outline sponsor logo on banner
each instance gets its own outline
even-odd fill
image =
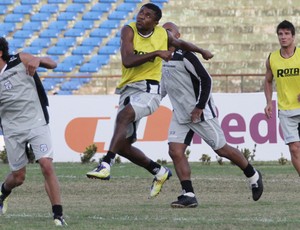
[[[86,148],[88,146],[93,142],[97,147],[97,152],[101,153],[106,152],[108,147],[106,148],[109,144],[111,136],[105,138],[105,133],[109,127],[113,128],[115,117],[78,117],[71,120],[67,125],[65,131],[65,138],[66,142],[71,149],[81,154]],[[160,106],[158,110],[150,116],[146,118],[146,124],[144,130],[143,137],[138,139],[138,141],[147,142],[154,141],[154,142],[167,140],[168,133],[168,129],[172,114],[172,111],[168,108],[164,106]],[[103,136],[103,140],[99,142],[95,141],[95,136],[97,132],[104,132],[98,135]]]
[[[97,153],[95,159],[99,158],[108,151],[113,132],[118,108],[119,96],[115,95],[90,95],[54,96],[49,96],[50,125],[55,150],[54,161],[61,162],[75,162],[80,161],[80,155],[92,144],[96,144],[97,148]],[[267,119],[264,113],[265,101],[264,95],[261,91],[260,93],[217,93],[213,94],[218,110],[219,123],[223,130],[228,144],[234,147],[247,148],[251,151],[256,145],[255,160],[277,160],[282,156],[289,158],[290,156],[288,148],[284,143],[277,113],[276,92],[274,92],[273,109],[273,118]],[[164,159],[171,161],[168,151],[168,128],[171,120],[172,112],[172,105],[166,96],[162,101],[158,110],[150,116],[141,119],[137,132],[138,141],[133,145],[140,149],[153,160]],[[216,158],[216,154],[200,137],[195,135],[189,148],[192,153],[189,158],[190,161],[199,161],[202,154],[209,154],[212,160]]]
[[[219,121],[224,133],[226,139],[229,144],[238,145],[245,143],[245,134],[249,133],[253,142],[258,144],[273,143],[277,143],[278,139],[277,132],[278,127],[281,139],[283,139],[282,132],[275,115],[271,119],[267,119],[264,113],[255,113],[250,120],[246,120],[240,113],[228,113]],[[68,146],[75,152],[81,153],[92,143],[96,144],[98,153],[103,153],[107,151],[112,133],[108,136],[107,130],[113,129],[115,117],[78,117],[71,120],[67,125],[65,131],[65,139]],[[144,128],[143,136],[137,140],[140,142],[157,142],[166,141],[168,136],[168,128],[171,120],[172,112],[170,108],[161,105],[158,110],[150,116],[146,118],[146,122]],[[202,140],[199,136],[195,135],[192,144],[202,144]],[[273,100],[273,114],[276,114],[276,102]],[[95,136],[100,137],[101,141],[95,141]],[[260,127],[264,125],[263,132]]]

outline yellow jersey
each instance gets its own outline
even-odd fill
[[[279,110],[292,110],[300,108],[300,104],[298,100],[298,96],[300,93],[300,52],[299,48],[296,48],[293,56],[289,58],[283,58],[280,53],[280,50],[275,51],[270,54],[270,65],[272,72],[273,76],[275,79],[277,91],[278,107]]]
[[[121,81],[117,87],[117,88],[121,88],[127,84],[139,81],[146,80],[154,80],[159,82],[161,80],[162,72],[162,60],[160,57],[156,57],[156,58],[141,65],[129,68],[127,68],[122,65],[122,76]],[[145,38],[140,35],[139,34],[136,27],[136,23],[133,22],[128,25],[132,28],[134,32],[133,44],[134,52],[136,55],[149,53],[158,50],[168,50],[168,36],[166,30],[160,26],[155,26],[153,33],[150,37]]]

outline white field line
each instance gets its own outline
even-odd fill
[[[245,176],[241,174],[241,177],[239,178],[233,178],[215,177],[197,176],[190,178],[193,180],[211,181],[215,181],[232,182],[232,181],[237,182],[247,182],[247,178],[243,177]],[[268,177],[267,179],[264,177],[263,176],[263,180],[267,180],[269,182],[274,183],[300,183],[300,181],[298,177],[292,178],[284,178],[284,180],[281,178],[272,178]],[[57,175],[57,177],[62,178],[69,178],[73,179],[80,178],[86,178],[86,176],[84,175],[80,176],[76,175]],[[120,176],[116,177],[117,179],[124,178],[124,179],[128,178],[133,179],[131,178],[142,179],[147,179],[146,177],[132,176],[128,176],[124,175],[126,176]],[[176,179],[178,178],[174,177],[170,179],[174,179],[178,180]],[[112,180],[114,179],[113,177]]]
[[[126,216],[128,215],[120,216],[115,216],[107,217],[99,216],[93,215],[95,216],[88,216],[88,219],[95,220],[114,220],[125,221],[123,220],[138,221],[148,220],[155,221],[170,220],[170,216],[162,217],[164,216],[158,217],[143,216],[145,217],[139,216]],[[250,218],[242,217],[240,218],[233,218],[233,220],[235,220],[239,222],[252,222],[273,223],[286,223],[288,222],[286,218],[285,217],[281,218],[275,218],[277,219],[263,217],[261,218],[256,217],[254,218]],[[2,218],[22,218],[26,219],[41,218],[52,218],[52,217],[51,213],[42,215],[43,214],[30,214],[22,213],[20,214],[6,214],[1,217]],[[192,220],[193,219],[197,219],[197,220],[202,219],[202,221],[207,222],[215,223],[216,222],[224,221],[224,219],[215,217],[210,219],[210,218],[198,216],[197,218],[196,217],[188,218],[182,218],[176,217],[172,218],[174,222],[188,222]],[[70,218],[70,220],[75,217],[64,216],[68,219]],[[75,219],[79,219],[76,216]]]
[[[94,220],[110,220],[127,221],[159,221],[170,220],[170,216],[162,217],[153,217],[147,216],[143,217],[139,216],[131,217],[133,216],[114,216],[110,217],[96,216],[90,216],[87,218]],[[281,218],[276,218],[276,219],[264,217],[260,218],[254,217],[256,218],[233,218],[231,219],[236,221],[234,222],[249,222],[254,223],[252,222],[267,223],[286,223],[288,222],[286,218],[285,217]],[[200,220],[199,219],[204,222],[208,222],[212,223],[221,222],[225,220],[221,218],[210,218],[212,219],[205,217],[181,218],[175,217],[177,218],[172,218],[174,222],[181,222],[179,223],[185,222],[189,222],[194,219],[198,221]]]

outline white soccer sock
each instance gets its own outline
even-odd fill
[[[250,186],[252,184],[256,184],[259,178],[259,175],[257,171],[255,169],[255,173],[252,177],[248,178]]]
[[[195,194],[191,192],[187,192],[189,193],[185,193],[182,195],[190,197],[195,197]]]
[[[166,171],[165,167],[161,166],[160,170],[158,172],[155,176],[158,178],[162,176],[166,173]]]
[[[111,165],[106,162],[101,162],[102,166],[103,166],[109,170],[110,171],[111,166],[109,166]]]

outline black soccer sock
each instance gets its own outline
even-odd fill
[[[159,171],[161,167],[161,165],[151,160],[150,163],[146,168],[152,175],[156,175]]]
[[[114,159],[116,155],[116,154],[110,151],[108,151],[106,155],[103,157],[102,161],[108,163],[110,166],[111,163]]]
[[[54,205],[52,206],[53,218],[56,219],[57,217],[61,217],[63,216],[63,212],[62,205]]]
[[[10,195],[11,191],[10,191],[6,189],[5,190],[4,182],[1,187],[1,191],[3,200]]]
[[[252,177],[255,173],[256,172],[252,165],[249,163],[248,163],[247,167],[243,170],[246,177],[248,178]]]
[[[186,193],[190,192],[194,193],[193,186],[192,187],[192,182],[189,180],[185,180],[180,182],[181,183],[182,191],[183,189]]]

